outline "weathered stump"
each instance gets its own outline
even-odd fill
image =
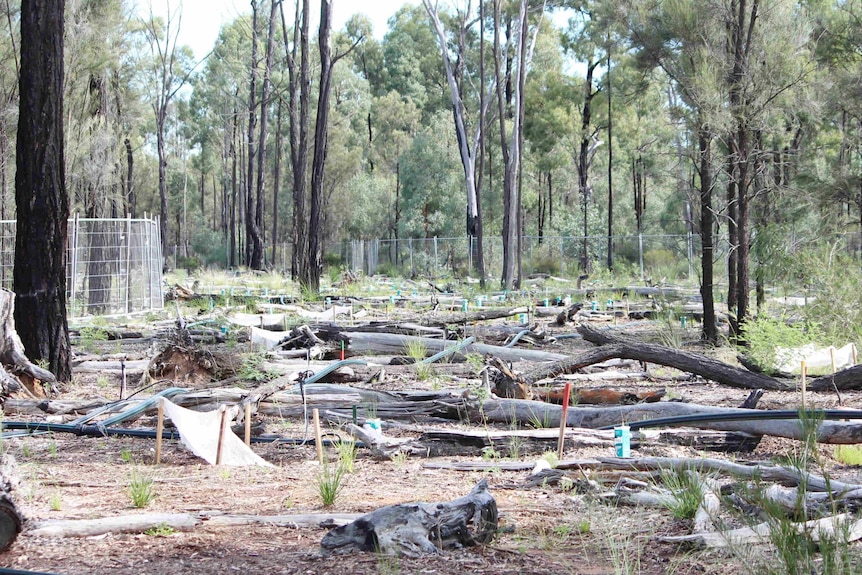
[[[421,554],[436,553],[443,549],[455,549],[489,542],[497,531],[498,517],[496,502],[488,489],[487,481],[482,479],[468,495],[451,501],[431,504],[421,503],[401,504],[383,507],[365,515],[351,523],[331,530],[322,538],[321,545],[323,555],[344,554],[360,551],[394,555],[417,556]]]

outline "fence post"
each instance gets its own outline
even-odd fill
[[[125,271],[126,275],[125,304],[125,313],[129,313],[131,282],[131,214],[127,214],[125,239],[126,243],[126,267]]]
[[[439,266],[438,259],[438,239],[436,234],[433,239],[434,257],[434,271],[431,278],[436,278],[438,271]]]

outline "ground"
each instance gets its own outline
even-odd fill
[[[191,531],[104,535],[79,539],[35,537],[25,531],[8,551],[0,555],[0,567],[63,574],[196,574],[207,575],[241,573],[328,574],[413,573],[446,574],[574,574],[639,573],[650,575],[673,573],[681,575],[723,573],[733,568],[746,573],[744,561],[737,553],[694,551],[657,542],[658,535],[686,533],[691,525],[672,518],[666,510],[614,507],[556,487],[522,487],[526,473],[496,470],[486,473],[426,469],[423,459],[378,461],[361,452],[342,492],[332,507],[323,507],[315,484],[319,468],[313,447],[257,444],[254,449],[275,468],[232,468],[208,465],[173,442],[166,443],[162,464],[153,465],[155,440],[113,437],[89,438],[60,433],[4,440],[2,447],[16,457],[21,481],[15,495],[27,520],[98,518],[148,512],[172,512],[271,515],[294,513],[368,512],[384,505],[413,501],[444,501],[465,495],[481,479],[487,477],[501,515],[501,532],[491,544],[417,559],[361,554],[325,558],[318,552],[325,529],[272,526],[215,527],[204,524]],[[711,384],[673,380],[674,371],[652,365],[655,380],[638,386],[665,387],[672,398],[712,405],[738,405],[748,393]],[[114,378],[105,387],[105,377],[80,376],[75,385],[61,389],[60,397],[92,397],[115,392]],[[144,509],[132,507],[128,486],[134,475],[153,478],[156,498]],[[793,442],[766,438],[746,460],[767,460],[796,449]],[[832,459],[832,448],[824,446],[820,450],[835,476],[850,481],[862,481],[858,468],[839,464]],[[702,455],[686,448],[651,445],[632,455]],[[300,438],[304,429],[295,422],[267,421],[269,430]],[[761,407],[783,407],[797,400],[789,394],[766,393]],[[567,450],[566,459],[613,455],[608,449]],[[821,407],[833,407],[838,400],[833,395],[823,394],[815,399]],[[859,394],[846,393],[842,402],[849,407],[862,406]],[[140,419],[138,426],[153,427],[153,418]],[[477,461],[478,457],[445,459]],[[24,417],[7,413],[6,420]],[[412,381],[408,385],[430,385]]]

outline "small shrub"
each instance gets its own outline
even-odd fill
[[[62,508],[62,501],[60,493],[54,493],[50,498],[50,509],[53,511],[60,511]]]
[[[747,343],[747,353],[750,357],[765,373],[772,374],[776,371],[775,367],[778,347],[789,349],[799,347],[817,340],[822,336],[814,327],[806,327],[803,323],[789,324],[785,318],[774,318],[759,316],[746,322],[742,327],[744,338]]]

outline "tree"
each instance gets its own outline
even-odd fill
[[[484,77],[480,77],[480,91],[478,102],[479,111],[474,127],[472,137],[468,134],[467,127],[466,109],[463,97],[465,79],[462,74],[458,74],[450,59],[446,30],[440,19],[436,6],[432,5],[430,0],[422,1],[437,34],[451,100],[458,144],[464,175],[466,194],[466,231],[473,253],[474,269],[484,285],[483,237],[480,207],[481,185],[481,169],[477,170],[477,158],[482,158],[482,147],[480,143],[484,136],[485,120],[490,94],[486,95],[482,89],[484,85]],[[465,37],[468,31],[470,14],[466,10],[458,13],[458,60],[462,68],[466,53]],[[479,45],[484,46],[484,39],[480,33]],[[480,61],[480,76],[483,72],[483,63]],[[484,25],[483,13],[478,20]],[[480,11],[485,4],[480,1]]]
[[[188,81],[194,69],[191,59],[191,50],[177,45],[181,24],[181,17],[169,10],[170,16],[164,21],[151,13],[148,19],[142,23],[153,56],[152,83],[149,96],[151,105],[155,114],[158,163],[158,184],[160,204],[160,231],[163,257],[167,257],[168,236],[167,232],[168,204],[166,131],[168,112],[173,101],[181,89]]]
[[[18,214],[13,282],[16,299],[15,317],[17,328],[28,357],[33,361],[46,360],[50,369],[60,381],[69,381],[71,377],[70,350],[66,310],[66,248],[69,211],[69,203],[65,185],[63,113],[64,39],[64,0],[23,0],[21,12],[21,34],[20,101],[17,143],[15,188]]]

